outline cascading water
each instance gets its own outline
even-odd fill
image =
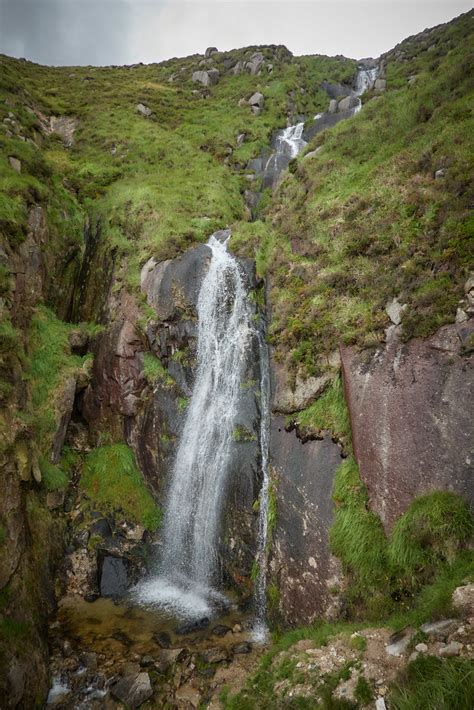
[[[373,88],[376,79],[379,71],[378,67],[371,68],[359,67],[356,77],[356,80],[354,94],[358,99],[358,103],[353,113],[358,113],[362,107],[362,102],[360,98],[365,92]]]
[[[298,154],[306,144],[302,137],[304,126],[304,122],[301,122],[296,125],[290,126],[280,131],[277,137],[277,152],[282,152],[288,154],[291,160],[298,155]]]
[[[228,253],[226,244],[211,236],[208,245],[211,251],[209,269],[202,283],[197,304],[198,320],[197,367],[196,377],[172,473],[165,514],[162,558],[159,569],[160,575],[143,583],[137,593],[139,600],[188,619],[210,615],[214,604],[225,602],[225,598],[213,589],[217,574],[217,545],[220,522],[229,469],[229,461],[247,350],[253,330],[243,273],[237,261]]]
[[[270,432],[270,371],[268,347],[265,341],[264,334],[259,331],[260,383],[261,410],[260,415],[260,444],[262,468],[262,485],[260,495],[257,547],[257,556],[258,572],[255,587],[255,623],[253,631],[254,640],[258,642],[264,642],[267,636],[266,613],[267,567],[268,516],[270,497],[270,481],[269,458]]]

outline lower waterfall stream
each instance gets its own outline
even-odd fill
[[[198,321],[197,366],[195,380],[171,476],[165,511],[162,552],[157,575],[140,584],[136,593],[138,601],[187,620],[199,620],[228,605],[228,600],[215,588],[219,577],[217,548],[222,514],[229,476],[229,464],[247,352],[255,332],[243,271],[238,262],[226,249],[230,231],[210,236],[208,243],[211,254],[208,271],[202,282],[197,303]],[[268,450],[269,380],[267,347],[263,337],[258,333],[261,376],[261,424],[260,439],[263,476],[258,534],[258,554],[259,572],[256,588],[257,625],[259,638],[265,637],[265,574],[266,518],[268,503]]]

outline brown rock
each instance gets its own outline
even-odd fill
[[[353,348],[341,347],[345,390],[350,412],[354,447],[362,478],[369,490],[372,506],[388,530],[407,508],[414,497],[438,489],[452,490],[474,501],[470,438],[471,425],[469,383],[472,378],[472,358],[461,355],[461,343],[454,325],[447,325],[427,340],[415,339],[406,344],[400,343],[396,337],[369,359],[367,354],[359,353]]]

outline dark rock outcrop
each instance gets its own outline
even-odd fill
[[[371,356],[346,347],[341,349],[345,388],[350,413],[355,453],[363,480],[368,487],[372,508],[381,518],[386,529],[390,529],[395,521],[408,507],[413,498],[436,489],[453,490],[474,503],[474,492],[472,436],[472,355],[464,354],[461,337],[465,340],[465,331],[473,332],[473,320],[458,326],[448,324],[427,340],[417,339],[402,344],[396,336],[396,327],[385,348],[378,350]]]
[[[270,565],[271,575],[278,587],[280,593],[279,612],[285,622],[292,625],[311,623],[316,617],[328,612],[331,605],[330,587],[334,584],[339,574],[339,565],[329,552],[329,531],[333,517],[332,492],[335,472],[341,461],[340,449],[328,436],[321,440],[302,443],[294,431],[286,432],[284,417],[274,415],[271,434],[271,459],[276,479],[277,495],[277,522],[274,534]]]

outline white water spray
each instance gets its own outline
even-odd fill
[[[280,131],[277,137],[277,152],[284,153],[288,155],[291,159],[295,158],[306,144],[302,137],[304,126],[304,122],[299,123],[288,127]]]
[[[187,618],[198,618],[212,613],[213,607],[225,602],[225,598],[213,589],[218,571],[217,544],[223,503],[227,487],[230,455],[247,350],[253,332],[243,273],[236,259],[227,252],[226,244],[211,236],[208,245],[211,251],[209,269],[202,283],[197,305],[198,317],[197,372],[192,396],[189,404],[172,474],[164,520],[163,552],[159,576],[145,582],[138,590],[138,600],[159,607],[173,614]]]

